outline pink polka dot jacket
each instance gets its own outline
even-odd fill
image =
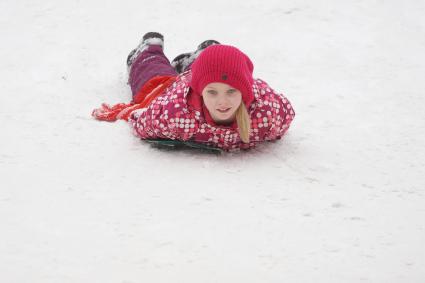
[[[143,139],[166,139],[191,141],[219,148],[228,151],[253,148],[260,142],[280,139],[288,129],[295,115],[294,109],[288,100],[284,95],[273,90],[267,83],[260,79],[255,79],[253,86],[254,100],[248,109],[251,120],[250,143],[242,143],[239,135],[236,122],[228,126],[215,124],[202,102],[202,98],[190,88],[191,72],[190,70],[177,76],[176,81],[167,88],[145,108],[136,110],[131,113],[128,120],[135,135]]]

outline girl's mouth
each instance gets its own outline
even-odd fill
[[[217,109],[218,112],[222,113],[226,113],[232,108],[228,108],[224,109]]]

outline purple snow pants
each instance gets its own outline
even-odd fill
[[[164,54],[162,49],[160,45],[149,45],[148,48],[138,55],[138,56],[131,66],[128,82],[131,88],[133,96],[142,88],[145,83],[151,79],[156,76],[177,76],[178,74],[171,65],[168,59]]]

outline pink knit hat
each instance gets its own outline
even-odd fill
[[[239,90],[242,94],[242,99],[248,108],[254,98],[252,89],[253,85],[253,65],[248,56],[235,47],[227,45],[217,44],[208,47],[203,51],[201,53],[191,66],[192,72],[191,86],[197,94],[201,94],[206,85],[213,82],[218,82],[225,83]]]

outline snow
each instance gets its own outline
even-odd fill
[[[425,70],[425,1],[254,1],[94,1],[4,1],[0,1],[1,66],[0,117],[2,121],[0,148],[0,236],[0,274],[3,282],[297,282],[425,282],[425,196],[424,74]],[[102,103],[128,102],[130,98],[125,61],[128,54],[147,31],[158,31],[165,35],[165,52],[170,60],[181,53],[191,51],[206,38],[237,46],[249,55],[255,66],[255,76],[264,79],[277,91],[284,93],[294,106],[296,117],[285,138],[275,143],[264,144],[249,152],[218,155],[189,151],[161,151],[137,139],[124,122],[104,123],[91,119],[90,112]]]

